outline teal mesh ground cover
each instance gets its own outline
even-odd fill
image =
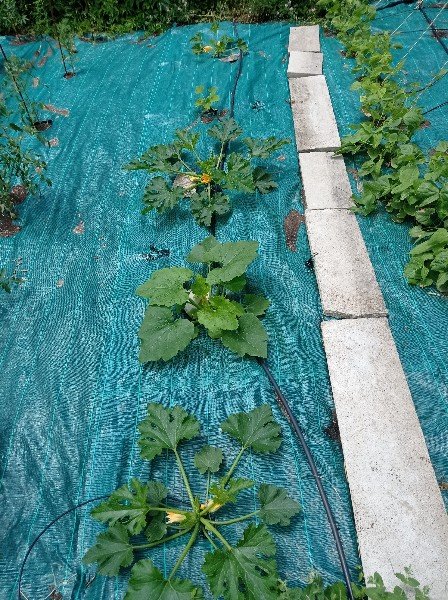
[[[328,582],[341,578],[337,555],[312,476],[298,445],[276,407],[271,388],[256,361],[239,359],[218,344],[200,336],[185,353],[167,364],[139,366],[137,333],[145,303],[134,295],[135,288],[157,268],[183,264],[185,254],[206,235],[183,209],[162,217],[140,215],[144,177],[123,172],[120,167],[150,145],[171,140],[175,129],[195,121],[194,88],[199,84],[217,85],[226,105],[238,66],[191,55],[188,40],[200,26],[173,29],[151,42],[136,44],[136,36],[96,45],[79,42],[78,75],[70,81],[63,80],[60,60],[54,54],[38,72],[42,84],[35,90],[36,98],[70,110],[70,117],[55,116],[51,134],[60,144],[48,150],[49,172],[54,186],[21,206],[22,232],[0,242],[0,264],[10,265],[21,256],[28,280],[10,295],[1,295],[1,507],[0,525],[1,539],[0,598],[7,600],[17,593],[18,569],[28,545],[48,522],[75,503],[107,493],[133,476],[155,475],[171,485],[178,496],[186,500],[185,491],[171,464],[162,458],[150,466],[139,458],[135,425],[143,418],[148,401],[182,405],[204,421],[204,436],[224,446],[229,459],[235,449],[216,427],[228,414],[269,402],[283,425],[284,442],[278,454],[261,461],[258,456],[248,456],[241,469],[244,474],[285,486],[302,505],[303,513],[287,531],[274,531],[279,547],[279,572],[293,584],[303,583],[312,569],[320,571]],[[353,575],[359,559],[340,447],[322,432],[331,421],[332,401],[320,333],[321,310],[314,275],[304,264],[310,254],[303,225],[299,231],[296,253],[287,249],[282,221],[291,209],[303,210],[295,142],[281,150],[284,160],[271,160],[280,188],[267,197],[238,197],[232,217],[216,232],[220,240],[257,239],[260,243],[260,257],[249,272],[253,286],[267,294],[273,305],[264,321],[270,335],[269,364],[307,435],[338,523]],[[239,26],[239,33],[250,45],[237,90],[235,116],[250,136],[294,137],[286,73],[286,53],[289,25]],[[65,599],[122,599],[126,577],[93,579],[94,569],[81,566],[81,558],[100,528],[89,517],[87,507],[63,518],[35,546],[24,575],[24,591],[29,600],[43,600],[55,585]],[[167,573],[180,551],[175,543],[152,554],[156,563]],[[183,566],[179,575],[202,581],[197,552]],[[6,48],[29,58],[41,46],[38,42],[15,48],[8,41]],[[170,251],[169,256],[149,261],[150,245]],[[248,493],[244,500],[250,509],[256,500]],[[235,526],[232,536],[242,533],[242,526]],[[73,231],[83,221],[84,233]],[[41,56],[47,51],[46,43],[42,43]],[[191,456],[194,444],[184,454]]]
[[[384,210],[375,215],[358,219],[372,262],[388,308],[390,325],[406,375],[437,478],[440,483],[448,481],[448,346],[447,342],[448,300],[434,289],[422,289],[408,284],[403,274],[403,269],[413,242],[408,234],[409,224],[395,224]],[[400,5],[393,8],[379,11],[373,25],[374,30],[397,30],[395,39],[404,46],[397,53],[397,58],[408,54],[404,73],[408,82],[416,81],[424,85],[430,82],[435,74],[443,67],[448,67],[448,57],[438,41],[434,38],[422,13],[413,6]],[[336,39],[323,36],[324,68],[340,133],[345,134],[350,132],[349,124],[361,121],[361,116],[358,93],[349,90],[354,78],[351,72],[351,62],[340,55],[342,46]],[[448,104],[427,114],[430,125],[419,132],[415,139],[427,153],[440,141],[448,139]],[[448,74],[422,94],[418,102],[426,111],[448,100]],[[431,8],[435,3],[425,1],[424,6],[431,20],[436,19],[435,27],[448,29],[448,9]],[[447,489],[441,491],[448,505]],[[347,160],[347,167],[356,167]],[[354,192],[357,182],[352,181]]]

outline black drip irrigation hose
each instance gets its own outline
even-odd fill
[[[257,359],[272,386],[277,397],[277,400],[282,410],[286,415],[290,425],[301,445],[307,460],[309,466],[316,483],[327,517],[335,542],[341,566],[349,599],[354,600],[354,596],[352,591],[350,575],[347,560],[338,529],[330,504],[322,483],[315,461],[298,422],[294,415],[288,402],[282,392],[265,359]]]
[[[107,494],[92,498],[82,502],[67,510],[60,514],[44,527],[34,539],[28,548],[20,567],[18,585],[18,600],[22,600],[27,597],[22,592],[22,582],[24,570],[29,557],[33,549],[42,536],[56,523],[61,519],[72,512],[88,504],[104,499],[109,498],[110,494]],[[167,499],[172,499],[182,505],[184,503],[177,498],[169,495]]]
[[[22,582],[24,570],[29,557],[34,547],[43,535],[57,522],[65,516],[70,513],[88,504],[108,497],[108,495],[103,495],[84,501],[69,509],[60,514],[44,527],[40,532],[34,539],[28,548],[21,565],[19,573],[18,588],[18,600],[22,600],[26,596],[22,595]]]
[[[423,112],[422,114],[425,115],[430,113],[435,110],[443,107],[447,105],[448,105],[448,101],[446,101],[442,103]]]

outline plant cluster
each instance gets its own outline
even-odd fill
[[[23,282],[22,278],[17,277],[15,273],[10,275],[5,268],[0,268],[0,289],[7,293],[11,293],[13,287]]]
[[[214,22],[210,27],[210,34],[206,39],[201,32],[197,32],[190,40],[193,53],[198,55],[203,54],[208,54],[214,58],[224,58],[236,55],[238,57],[240,52],[245,53],[248,51],[248,45],[242,38],[233,38],[225,34],[220,36],[218,34],[220,26],[218,22]]]
[[[404,270],[410,283],[425,286],[435,284],[439,291],[448,292],[448,245],[445,241],[448,237],[448,142],[442,142],[426,157],[412,138],[425,122],[422,111],[416,104],[419,91],[417,84],[405,87],[400,83],[399,76],[403,69],[404,61],[394,62],[392,52],[399,47],[390,33],[371,33],[371,23],[375,16],[375,8],[362,0],[319,0],[319,6],[325,9],[331,24],[345,48],[345,56],[354,59],[353,71],[357,78],[351,89],[360,91],[361,108],[366,119],[353,127],[356,131],[343,139],[340,153],[362,160],[359,175],[364,178],[362,194],[354,197],[357,212],[365,215],[372,214],[381,202],[396,221],[410,221],[416,224],[410,234],[420,242],[411,252],[410,261]]]
[[[258,241],[244,241],[220,243],[212,235],[194,247],[186,258],[191,263],[202,263],[204,270],[203,274],[194,273],[191,269],[180,267],[165,268],[153,272],[149,280],[137,288],[136,292],[139,296],[151,300],[138,333],[141,341],[140,362],[163,360],[167,361],[186,348],[202,327],[212,339],[220,339],[224,346],[241,356],[267,357],[267,334],[258,317],[262,316],[269,306],[269,302],[264,296],[244,292],[247,283],[245,271],[257,255]]]
[[[149,173],[165,173],[151,179],[146,187],[143,198],[144,205],[143,214],[154,210],[164,212],[171,209],[184,199],[189,200],[191,212],[200,226],[210,227],[214,215],[225,215],[231,211],[230,193],[269,193],[278,186],[266,169],[260,166],[253,166],[254,159],[265,159],[290,141],[271,137],[263,139],[246,138],[238,140],[243,132],[233,117],[224,117],[208,129],[208,135],[219,143],[205,156],[201,156],[196,149],[201,137],[200,133],[185,129],[176,131],[175,141],[170,144],[161,144],[151,147],[139,158],[126,165],[126,170],[143,170]],[[226,152],[230,144],[235,146],[230,153]]]
[[[12,56],[5,64],[5,76],[1,82],[2,95],[0,99],[0,217],[17,218],[15,206],[17,200],[13,192],[15,186],[20,185],[26,194],[33,194],[38,191],[40,182],[51,186],[50,180],[45,176],[46,162],[29,146],[30,138],[36,138],[42,142],[46,141],[38,133],[33,124],[37,119],[39,105],[29,100],[26,94],[26,75],[30,68],[30,64]],[[20,96],[19,90],[26,99],[26,108]]]
[[[239,503],[239,494],[256,486],[253,480],[234,476],[238,465],[245,453],[265,454],[276,452],[281,444],[281,430],[267,404],[248,412],[230,415],[221,425],[221,430],[239,443],[239,449],[227,470],[223,474],[224,454],[221,448],[205,445],[194,455],[194,467],[204,479],[205,491],[193,491],[184,461],[179,450],[180,445],[197,437],[200,432],[200,422],[180,406],[167,409],[159,404],[149,404],[147,416],[139,426],[140,436],[139,444],[142,458],[150,461],[168,451],[174,458],[188,495],[190,506],[186,510],[160,481],[143,482],[135,478],[112,493],[111,497],[91,511],[92,517],[109,526],[107,531],[98,535],[96,543],[84,556],[84,563],[97,563],[101,574],[112,576],[119,573],[120,569],[133,564],[125,599],[158,598],[166,600],[203,598],[203,588],[189,580],[174,578],[180,566],[200,538],[206,538],[213,549],[205,553],[202,569],[214,598],[229,600],[262,598],[266,600],[288,597],[286,584],[280,580],[275,560],[276,547],[274,539],[266,526],[287,526],[300,510],[299,504],[282,488],[264,483],[258,486],[258,509],[248,514],[227,517],[226,512]],[[135,554],[187,536],[185,545],[166,580],[150,558],[142,558],[136,562]],[[249,522],[236,545],[231,544],[223,531],[228,526],[245,521]],[[219,518],[218,514],[224,513],[224,518]]]

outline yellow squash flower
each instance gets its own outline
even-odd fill
[[[203,47],[203,52],[207,53],[210,52],[213,48],[211,47],[213,46],[207,45]]]
[[[179,523],[185,520],[185,515],[179,513],[167,512],[166,518],[167,520],[167,524]]]
[[[204,172],[201,176],[201,182],[205,184],[207,184],[211,182],[211,176],[205,173]]]

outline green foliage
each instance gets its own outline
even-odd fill
[[[220,97],[217,93],[218,88],[214,86],[208,88],[208,95],[204,90],[204,86],[200,85],[195,88],[195,92],[198,96],[195,102],[195,105],[205,112],[211,111],[216,103],[219,102]]]
[[[45,141],[33,126],[33,122],[38,119],[39,105],[31,101],[27,95],[29,73],[32,66],[30,63],[11,56],[5,64],[5,75],[1,82],[0,109],[0,217],[4,216],[12,218],[17,217],[13,187],[17,185],[23,186],[26,194],[35,194],[39,189],[40,183],[51,184],[45,175],[46,163],[37,153],[30,142],[34,137],[41,142]],[[25,99],[28,110],[26,110],[20,96],[20,92]]]
[[[17,277],[15,273],[9,275],[5,268],[0,268],[0,289],[7,293],[11,293],[12,289],[15,285],[19,285],[23,281],[21,278]]]
[[[304,0],[298,3],[290,3],[283,0],[242,0],[236,4],[233,0],[222,0],[218,3],[214,0],[157,0],[153,2],[143,2],[139,0],[1,0],[0,5],[0,34],[52,34],[53,22],[58,25],[60,21],[66,19],[72,33],[83,35],[90,32],[104,37],[145,30],[145,35],[162,32],[173,24],[189,24],[201,21],[209,22],[214,19],[218,21],[231,20],[250,22],[280,20],[312,19],[316,11],[314,2]]]
[[[405,269],[405,274],[410,283],[417,284],[423,287],[429,286],[435,284],[437,288],[440,292],[448,292],[448,230],[444,228],[437,229],[434,233],[428,232],[424,232],[419,228],[414,228],[412,233],[421,239],[426,238],[414,247],[411,252],[411,258]]]
[[[208,129],[208,135],[219,143],[203,159],[196,150],[201,134],[190,130],[178,130],[172,143],[150,147],[142,156],[126,165],[126,170],[143,170],[150,174],[163,173],[154,177],[148,182],[143,197],[144,207],[143,214],[155,210],[162,213],[172,209],[184,199],[189,202],[191,211],[198,224],[205,227],[210,227],[214,217],[229,213],[231,209],[231,196],[238,193],[256,193],[267,194],[277,187],[270,174],[261,166],[253,167],[253,159],[266,158],[290,141],[273,137],[265,139],[246,138],[240,141],[242,129],[233,118],[224,117]],[[232,144],[232,150],[224,161],[225,150]]]
[[[99,573],[112,576],[118,574],[121,568],[133,565],[126,594],[125,600],[158,599],[163,600],[204,599],[203,589],[191,581],[176,579],[175,575],[201,534],[210,541],[214,549],[205,553],[203,568],[209,588],[214,597],[232,600],[249,599],[271,599],[284,598],[284,583],[280,580],[275,559],[276,547],[274,539],[267,528],[267,524],[287,526],[300,510],[299,504],[287,495],[287,491],[264,483],[259,488],[260,508],[249,514],[236,516],[222,521],[216,519],[216,513],[232,504],[238,509],[239,494],[254,487],[254,481],[233,476],[244,453],[250,449],[257,451],[257,439],[254,432],[263,422],[265,440],[262,452],[275,452],[281,444],[280,428],[274,419],[270,407],[264,405],[249,412],[231,415],[221,428],[225,432],[228,422],[234,423],[238,434],[245,442],[225,474],[219,474],[223,467],[223,451],[219,448],[205,445],[195,454],[195,466],[206,479],[205,494],[194,494],[180,453],[182,445],[199,435],[200,428],[198,420],[178,406],[167,408],[157,404],[149,404],[147,418],[139,425],[141,454],[144,459],[153,460],[165,449],[174,457],[190,500],[190,509],[167,505],[167,498],[173,497],[162,483],[155,481],[142,482],[135,478],[112,493],[108,499],[92,510],[92,518],[108,525],[107,531],[99,534],[93,547],[89,549],[83,559],[84,564],[97,563]],[[148,557],[136,561],[136,551],[147,552],[152,548],[179,538],[187,540],[167,579]],[[232,546],[222,532],[228,525],[249,521],[237,545]],[[257,525],[251,521],[258,515],[264,523]],[[212,473],[217,474],[218,480],[211,482]],[[142,532],[148,540],[142,543]]]
[[[245,355],[267,357],[267,334],[257,316],[261,316],[269,306],[269,301],[261,295],[244,294],[245,281],[244,274],[257,255],[258,241],[244,241],[220,243],[211,235],[194,247],[187,257],[188,262],[204,264],[208,273],[195,273],[189,269],[177,267],[165,268],[154,272],[148,281],[137,288],[136,294],[150,300],[139,333],[141,341],[140,362],[163,360],[167,361],[183,350],[198,333],[199,327],[203,327],[211,338],[220,339],[224,345],[241,356]]]
[[[394,574],[403,586],[397,585],[390,591],[387,590],[381,577],[377,572],[369,578],[366,585],[352,583],[352,592],[356,600],[430,600],[428,587],[422,588],[417,580],[412,577],[412,573],[409,568],[405,568],[403,574],[399,573]],[[316,573],[312,573],[308,585],[300,590],[299,588],[289,589],[285,586],[283,594],[279,597],[285,600],[348,600],[347,592],[344,584],[340,581],[330,585],[326,586],[323,581],[321,576]]]
[[[325,9],[330,22],[346,49],[346,56],[354,59],[353,71],[357,78],[352,88],[360,92],[361,109],[366,119],[353,127],[354,133],[343,139],[340,153],[358,158],[362,163],[357,174],[364,178],[362,193],[354,198],[357,212],[366,215],[373,213],[381,202],[396,221],[408,221],[416,225],[417,237],[425,240],[412,249],[410,260],[405,269],[405,274],[411,284],[423,286],[436,285],[440,292],[448,291],[447,245],[444,240],[448,233],[448,142],[441,142],[426,158],[418,145],[412,140],[424,121],[422,110],[416,105],[418,86],[401,80],[404,69],[404,61],[394,62],[393,51],[400,46],[393,42],[392,33],[372,33],[371,22],[375,16],[375,8],[362,0],[319,0],[319,6]]]
[[[156,568],[150,559],[144,559],[139,561],[133,566],[129,582],[129,586],[126,594],[124,600],[203,600],[204,596],[202,590],[187,580],[172,579],[166,580],[160,570]]]
[[[242,38],[233,38],[227,35],[218,35],[220,27],[219,22],[214,22],[210,28],[210,33],[206,38],[201,32],[197,32],[190,40],[193,53],[198,55],[203,54],[208,54],[214,58],[224,58],[229,57],[239,59],[240,52],[247,53],[248,49],[247,43]]]
[[[280,428],[273,419],[271,409],[267,404],[261,407],[253,410],[249,416],[242,413],[230,416],[222,425],[222,430],[240,442],[244,449],[250,449],[255,452],[264,453],[275,452],[279,447],[281,443],[280,432]]]
[[[246,529],[235,547],[218,549],[206,555],[203,569],[214,597],[226,600],[235,600],[239,598],[250,600],[272,600],[278,598],[278,578],[275,561],[273,559],[276,550],[274,540],[265,526],[250,524]]]
[[[215,473],[219,470],[222,464],[223,460],[223,453],[221,449],[216,447],[208,446],[204,446],[201,450],[196,453],[194,459],[194,463],[196,467],[203,476],[206,472]]]

